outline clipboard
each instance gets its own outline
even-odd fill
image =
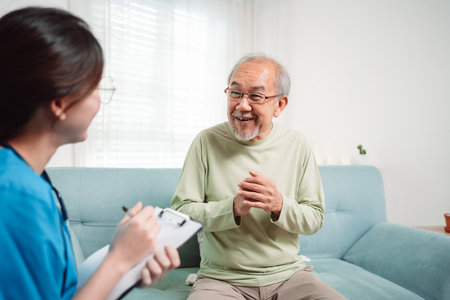
[[[163,250],[165,245],[169,245],[178,248],[188,241],[191,237],[202,229],[203,225],[199,222],[191,220],[189,216],[169,208],[154,207],[154,215],[158,216],[158,221],[161,225],[161,229],[157,237],[157,246],[155,250]],[[111,300],[120,299],[136,286],[140,284],[141,277],[140,272],[145,265],[146,261],[154,255],[152,253],[139,263],[128,271],[116,284],[106,299]],[[89,279],[98,268],[109,251],[110,244],[96,251],[83,262],[78,269],[78,279],[77,290],[79,290]]]

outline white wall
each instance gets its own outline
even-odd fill
[[[286,64],[293,80],[293,86],[289,104],[280,121],[305,133],[313,144],[320,164],[341,164],[356,163],[357,144],[363,144],[367,151],[371,164],[380,168],[384,178],[388,217],[389,221],[411,225],[444,225],[443,213],[449,209],[450,197],[448,191],[450,154],[450,1],[405,0],[387,1],[371,0],[323,1],[281,1],[261,0],[256,2],[254,32],[254,49],[276,57]]]

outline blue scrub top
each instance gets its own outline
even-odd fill
[[[0,148],[0,290],[0,299],[71,299],[76,291],[77,280],[76,267],[68,229],[56,204],[50,184],[37,174],[21,159],[9,149]]]

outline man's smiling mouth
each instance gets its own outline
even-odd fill
[[[231,115],[239,121],[242,122],[253,121],[257,119],[257,116],[253,115],[245,115],[237,113],[234,113]]]
[[[256,119],[254,117],[250,118],[236,117],[239,121],[248,121]]]

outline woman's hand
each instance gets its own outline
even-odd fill
[[[113,240],[111,244],[110,255],[113,256],[117,263],[117,267],[122,268],[125,272],[141,261],[147,256],[155,250],[157,242],[157,236],[162,226],[157,221],[157,217],[153,215],[154,209],[150,205],[142,209],[142,203],[138,202],[133,208],[129,209],[129,214],[125,215],[123,219],[120,222]]]
[[[170,246],[165,246],[165,253],[161,251],[156,251],[153,257],[147,260],[145,269],[144,267],[141,272],[142,284],[146,286],[150,286],[155,284],[161,280],[169,271],[175,268],[179,267],[180,263],[179,255],[177,249]]]

